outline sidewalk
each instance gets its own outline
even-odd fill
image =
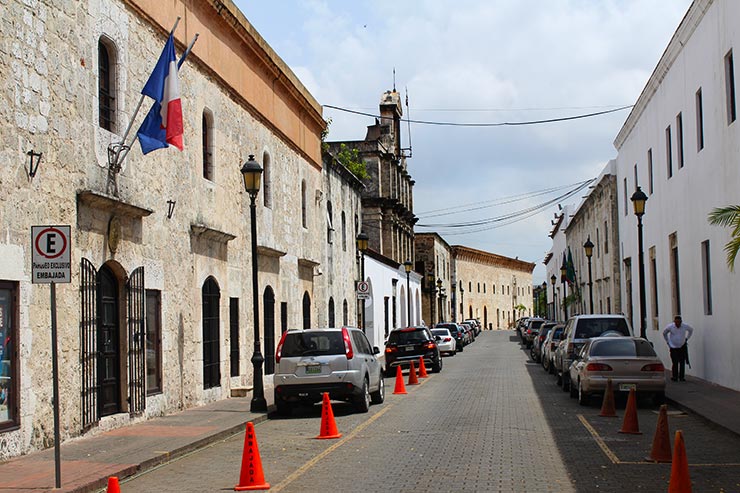
[[[117,476],[122,479],[237,433],[244,431],[246,421],[257,423],[266,419],[266,414],[254,414],[249,411],[251,397],[228,399],[171,415],[105,432],[91,437],[82,437],[63,443],[61,447],[61,489],[55,490],[55,468],[53,448],[0,462],[0,492],[36,492],[45,491],[78,492],[94,491],[106,487],[108,476]]]
[[[61,448],[62,468],[62,490],[54,490],[54,448],[19,457],[0,463],[0,493],[42,491],[85,492],[105,488],[108,476],[117,476],[121,479],[143,471],[244,430],[244,424],[250,420],[257,423],[268,418],[265,414],[252,414],[249,410],[251,398],[228,399],[168,416],[102,433],[95,436],[78,438],[63,444]],[[687,377],[687,382],[672,382],[669,377],[665,396],[671,404],[686,411],[699,415],[721,427],[740,436],[740,392],[718,386],[697,378]]]

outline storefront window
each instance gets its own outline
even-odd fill
[[[0,282],[0,429],[17,426],[18,393],[17,388],[17,367],[16,350],[17,332],[15,328],[15,290],[12,284]]]

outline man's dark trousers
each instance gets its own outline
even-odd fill
[[[685,375],[686,349],[686,345],[679,348],[670,348],[670,354],[672,362],[672,380],[685,380]]]

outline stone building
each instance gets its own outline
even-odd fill
[[[229,0],[173,1],[166,7],[154,0],[90,0],[60,3],[11,0],[0,5],[0,86],[5,88],[0,109],[0,330],[2,383],[9,397],[0,407],[0,459],[40,449],[52,443],[50,311],[49,285],[31,283],[31,225],[71,225],[71,283],[57,285],[56,296],[61,388],[61,435],[64,439],[228,397],[235,391],[246,391],[251,384],[255,315],[261,318],[266,394],[270,400],[275,339],[281,330],[328,318],[329,301],[345,304],[346,272],[354,272],[354,250],[335,238],[328,253],[327,203],[331,199],[334,219],[342,216],[354,226],[358,209],[353,181],[330,177],[343,172],[333,169],[322,176],[321,135],[325,127],[320,105]],[[183,17],[175,33],[178,55],[197,32],[201,35],[180,72],[185,148],[159,150],[144,156],[135,144],[120,170],[109,164],[109,145],[119,143],[177,15]],[[239,170],[250,153],[264,166],[263,183],[257,203],[258,292],[252,292],[249,202]],[[28,171],[30,152],[43,154],[35,174]],[[259,315],[251,310],[255,295],[259,300]],[[401,202],[397,185],[392,196]]]
[[[363,181],[365,188],[362,195],[362,218],[363,232],[368,235],[370,249],[398,263],[414,259],[413,243],[414,233],[414,226],[417,220],[413,213],[413,181],[407,169],[406,157],[401,146],[401,124],[402,110],[400,94],[394,90],[383,93],[380,103],[380,119],[376,119],[375,124],[368,127],[365,139],[361,141],[328,142],[327,146],[334,155],[341,151],[342,144],[348,149],[357,149],[360,157],[365,164],[369,177]]]
[[[455,244],[452,248],[453,260],[453,282],[456,286],[455,295],[458,308],[458,321],[470,318],[478,318],[485,329],[507,329],[519,317],[532,314],[533,295],[532,290],[532,274],[535,264]]]
[[[432,325],[439,322],[455,319],[455,308],[452,302],[453,295],[451,290],[455,283],[452,283],[452,250],[448,243],[437,233],[416,233],[414,238],[416,257],[415,270],[423,275],[422,318],[427,324]]]
[[[617,211],[616,163],[613,159],[606,166],[585,198],[576,209],[565,228],[566,243],[572,254],[580,297],[579,302],[569,306],[569,315],[592,313],[590,306],[590,294],[593,298],[593,313],[621,313],[619,243]],[[593,248],[591,260],[591,285],[589,289],[589,264],[584,247],[588,239],[592,242]]]

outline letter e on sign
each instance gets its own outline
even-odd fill
[[[32,283],[44,284],[57,283],[71,283],[71,226],[32,226],[31,230],[32,244]]]

